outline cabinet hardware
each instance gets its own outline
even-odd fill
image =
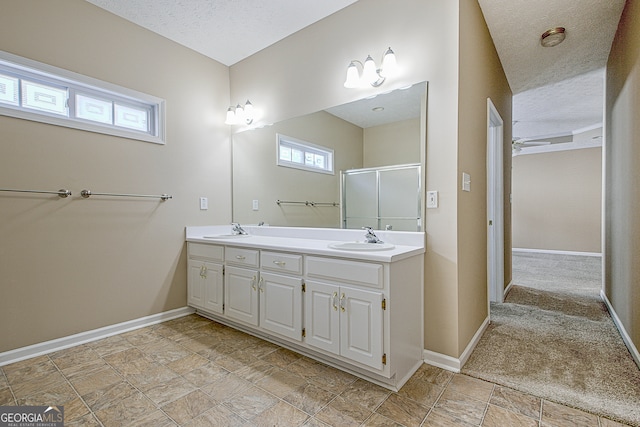
[[[259,283],[258,287],[260,291],[260,292],[264,292],[263,284],[264,282],[264,277],[261,277],[259,281]]]
[[[247,258],[244,256],[240,255],[236,255],[236,259],[240,260],[244,260]]]
[[[340,307],[342,312],[346,312],[344,311],[346,310],[344,304],[345,295],[343,292],[340,298]]]
[[[286,265],[286,262],[282,261],[274,260],[273,263],[278,266],[283,267]]]
[[[304,327],[302,330],[302,337],[306,337],[306,330]]]
[[[335,312],[336,311],[338,310],[337,302],[336,301],[338,294],[337,292],[333,292],[332,299],[332,304]]]
[[[385,365],[386,365],[387,361],[387,356],[385,352],[382,356],[382,364]]]
[[[383,299],[381,304],[382,306],[382,310],[386,310],[386,299]]]
[[[257,277],[254,275],[251,281],[251,285],[254,291],[257,290],[256,285],[256,281]]]
[[[307,284],[303,283],[302,282],[301,287],[303,293],[306,292],[306,285]]]

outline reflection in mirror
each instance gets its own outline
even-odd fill
[[[340,171],[395,165],[421,164],[421,124],[425,106],[426,83],[422,82],[405,89],[399,89],[385,94],[283,121],[270,126],[241,132],[233,135],[233,221],[245,224],[257,224],[261,222],[275,226],[293,226],[338,228],[342,226],[341,217]],[[333,151],[334,173],[320,173],[307,170],[278,166],[278,133]]]

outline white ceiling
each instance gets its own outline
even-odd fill
[[[625,0],[478,0],[514,95],[513,105],[514,137],[534,137],[547,135],[568,134],[575,130],[602,122],[603,71]],[[96,5],[227,65],[231,65],[323,18],[357,1],[352,0],[86,0]],[[567,36],[563,43],[553,48],[544,48],[539,44],[540,36],[546,29],[564,25]]]

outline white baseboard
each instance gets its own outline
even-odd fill
[[[423,358],[425,363],[447,370],[457,373],[459,373],[466,362],[472,353],[490,322],[490,318],[488,315],[480,327],[476,332],[471,340],[459,358],[456,358],[446,355],[428,350],[423,350]]]
[[[506,288],[505,289],[503,295],[503,302],[512,288],[514,284],[513,281],[510,281],[510,282]]]
[[[640,369],[640,353],[634,344],[627,332],[625,328],[614,309],[611,303],[608,299],[604,291],[601,290],[600,294],[602,299],[606,305],[609,312],[615,324],[621,335],[624,342],[632,356],[635,362]]]
[[[512,248],[512,252],[535,253],[541,253],[563,255],[588,256],[593,257],[602,257],[602,253],[596,252],[589,252],[569,251],[542,249],[517,248]]]
[[[128,321],[52,340],[0,353],[0,366],[2,366],[38,356],[94,341],[111,336],[181,317],[194,313],[196,311],[189,307],[184,307]]]

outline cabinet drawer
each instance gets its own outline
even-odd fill
[[[275,252],[262,251],[261,256],[261,269],[282,272],[300,275],[302,275],[302,255],[291,254]]]
[[[306,259],[306,273],[309,278],[319,278],[327,280],[335,280],[369,287],[382,288],[384,283],[383,265],[379,264],[329,258],[315,257],[308,256]]]
[[[231,247],[226,247],[225,256],[225,262],[232,264],[254,267],[258,268],[259,264],[259,251],[257,250],[241,248]]]
[[[224,260],[224,247],[216,245],[193,243],[188,243],[188,257],[204,258],[213,260],[222,261]]]

